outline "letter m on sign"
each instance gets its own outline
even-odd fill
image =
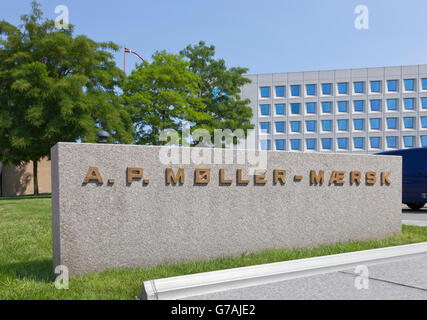
[[[184,182],[184,169],[182,168],[179,169],[176,175],[174,174],[173,169],[169,168],[167,168],[166,171],[166,183],[167,185],[174,184],[174,185],[178,183],[181,184],[185,183]]]
[[[319,174],[316,173],[316,171],[312,170],[310,172],[310,184],[313,185],[322,185],[324,182],[324,172],[323,170],[319,171]]]

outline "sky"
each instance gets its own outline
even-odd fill
[[[106,1],[96,0],[39,0],[46,17],[56,19],[55,8],[60,5],[68,6],[70,23],[75,25],[75,34],[84,34],[97,41],[111,41],[134,50],[149,61],[152,54],[157,50],[165,50],[172,53],[177,53],[189,44],[197,44],[201,39],[215,46],[217,57],[224,59],[229,67],[236,66],[249,68],[249,74],[322,70],[367,67],[394,66],[427,63],[427,24],[425,18],[427,10],[427,0],[289,0],[157,0],[153,1],[137,0]],[[0,19],[17,25],[21,14],[28,13],[31,0],[0,0]],[[369,28],[360,30],[355,28],[355,21],[360,14],[354,13],[357,5],[365,5],[369,11]],[[127,67],[128,74],[139,61],[137,57],[128,54]],[[123,68],[123,49],[115,54],[118,67]]]

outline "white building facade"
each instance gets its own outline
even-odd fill
[[[260,149],[313,152],[356,153],[375,153],[391,150],[420,147],[427,147],[427,65],[371,68],[325,71],[246,75],[253,82],[242,87],[242,98],[250,99],[254,115],[253,120],[256,132],[256,143]]]

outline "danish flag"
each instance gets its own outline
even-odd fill
[[[144,63],[146,61],[137,53],[128,48],[125,47],[124,50],[124,71],[126,74],[126,53],[130,53],[135,55],[140,58]]]

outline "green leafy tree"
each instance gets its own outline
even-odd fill
[[[182,55],[176,55],[163,51],[153,54],[151,63],[144,62],[138,65],[128,78],[124,91],[124,96],[128,105],[131,109],[132,119],[136,127],[135,140],[138,144],[160,145],[166,143],[160,140],[160,135],[163,130],[173,129],[180,132],[183,122],[187,121],[191,124],[209,120],[210,116],[207,112],[202,98],[198,96],[198,90],[199,77],[189,70],[189,64]]]
[[[215,59],[215,47],[206,45],[202,40],[198,45],[193,46],[189,45],[181,52],[190,62],[190,70],[195,74],[199,76],[198,91],[197,95],[202,98],[204,103],[211,118],[197,122],[197,127],[202,127],[208,129],[211,133],[216,129],[230,129],[232,130],[241,129],[245,130],[254,128],[251,122],[253,113],[248,99],[242,100],[240,96],[242,86],[252,81],[243,76],[249,69],[238,67],[227,68],[224,59]]]
[[[11,164],[20,164],[34,161],[34,192],[38,195],[37,176],[37,160],[50,155],[50,148],[58,142],[95,142],[97,133],[102,129],[111,133],[110,142],[131,142],[133,138],[133,125],[129,114],[123,105],[120,91],[125,75],[115,64],[112,52],[118,50],[118,46],[113,43],[98,43],[84,36],[73,36],[73,26],[66,30],[57,30],[53,20],[44,19],[38,3],[33,1],[31,13],[21,16],[22,26],[15,26],[5,21],[0,21],[0,162]]]

